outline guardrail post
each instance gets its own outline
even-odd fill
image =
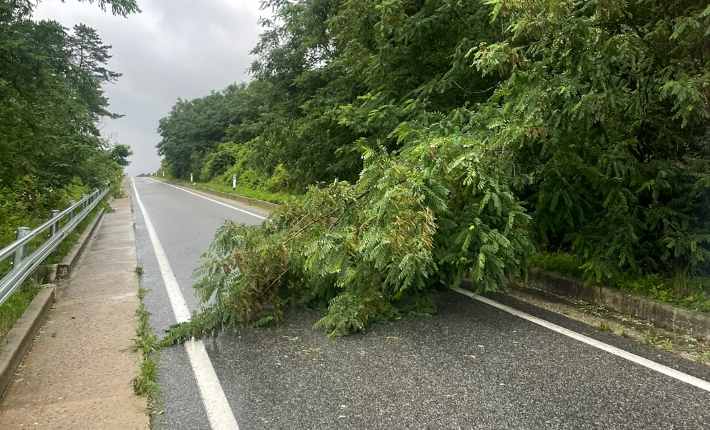
[[[25,245],[15,251],[13,263],[13,269],[17,267],[26,256],[27,254],[27,245]],[[28,235],[30,230],[28,227],[19,227],[16,232],[16,239],[20,239]]]
[[[55,223],[50,226],[50,237],[54,236],[59,229],[59,221],[58,219]],[[50,219],[54,219],[58,216],[59,212],[58,210],[52,210],[50,213]]]
[[[75,210],[71,210],[68,215],[68,221],[70,221],[74,218],[74,214]],[[69,207],[71,207],[76,204],[76,202],[72,200],[73,201],[69,201]]]
[[[80,211],[83,211],[86,207],[86,201],[87,195],[82,193],[81,198],[82,201]]]

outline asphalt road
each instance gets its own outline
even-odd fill
[[[406,317],[391,325],[373,325],[366,333],[333,340],[311,328],[322,312],[291,309],[285,313],[285,325],[244,331],[204,341],[209,359],[240,429],[686,429],[710,429],[710,396],[709,392],[454,292],[441,292],[435,298],[440,312],[429,318]],[[147,178],[135,178],[135,185],[190,310],[198,308],[190,277],[200,255],[207,250],[216,229],[227,219],[257,225],[261,219]],[[210,429],[210,422],[184,345],[167,348],[161,355],[162,429]],[[710,381],[710,366],[694,363],[528,305],[502,295],[492,295],[495,300],[706,381]],[[175,320],[150,238],[134,192],[134,205],[139,266],[144,267],[142,286],[150,291],[145,300],[155,332],[159,334]]]

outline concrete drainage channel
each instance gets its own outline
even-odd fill
[[[615,312],[650,322],[656,327],[671,330],[678,330],[710,340],[710,315],[657,300],[597,285],[585,286],[582,280],[537,268],[533,268],[530,272],[528,281],[526,286],[539,291],[582,300],[598,305],[602,305]],[[526,291],[523,287],[520,291]]]
[[[100,226],[106,210],[102,207],[84,231],[75,245],[59,264],[40,266],[31,276],[38,284],[44,282],[40,290],[21,317],[15,323],[0,347],[0,399],[4,396],[12,381],[15,373],[31,346],[34,338],[43,324],[54,302],[56,289],[55,282],[59,279],[68,278],[78,263],[83,253]]]

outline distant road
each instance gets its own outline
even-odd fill
[[[317,311],[287,310],[284,325],[221,335],[218,339],[166,348],[161,357],[162,404],[166,412],[157,418],[169,429],[286,429],[710,429],[710,392],[686,381],[710,381],[710,366],[694,363],[525,304],[502,295],[489,296],[496,301],[680,372],[681,377],[670,377],[650,368],[454,292],[436,294],[439,313],[429,318],[406,317],[391,325],[374,325],[364,334],[334,340],[311,328],[323,313]],[[145,269],[141,284],[150,291],[145,300],[155,331],[159,333],[197,307],[191,276],[200,255],[207,250],[217,228],[227,219],[254,225],[260,224],[265,213],[211,196],[203,196],[147,178],[135,178],[133,199],[139,265]],[[142,205],[151,225],[146,224]],[[174,303],[182,296],[184,304]]]

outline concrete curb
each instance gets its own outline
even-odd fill
[[[58,264],[56,272],[56,277],[60,279],[68,277],[75,267],[89,242],[89,238],[93,236],[99,228],[105,212],[105,208],[101,208],[98,214],[94,218],[89,226],[84,231],[77,242],[63,259],[61,263]]]
[[[695,337],[703,337],[710,340],[710,315],[649,298],[597,285],[590,285],[585,287],[582,280],[537,268],[531,268],[527,286],[537,290],[555,294],[579,299],[599,305],[604,305],[616,312],[651,322],[656,327],[673,330],[680,330],[691,334]]]
[[[196,189],[197,190],[220,197],[236,201],[251,206],[255,206],[270,211],[278,207],[280,205],[264,201],[215,190],[212,189],[174,181],[157,177],[152,177],[150,178],[155,179],[178,186]]]
[[[15,323],[0,347],[0,399],[4,396],[12,381],[15,373],[28,351],[33,342],[35,336],[44,322],[54,302],[55,290],[53,283],[43,286],[23,314]]]

